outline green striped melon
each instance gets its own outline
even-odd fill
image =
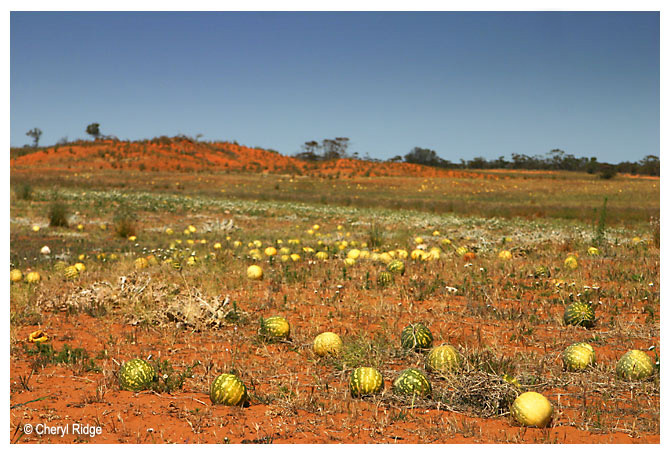
[[[265,319],[261,318],[260,334],[265,337],[275,339],[285,339],[289,337],[290,333],[290,326],[287,320],[280,316],[272,316]]]
[[[133,359],[123,364],[118,374],[118,377],[121,389],[133,391],[137,392],[148,389],[155,376],[155,372],[153,367],[149,363],[142,359]]]
[[[221,404],[231,406],[243,405],[248,400],[246,385],[236,376],[232,374],[221,374],[213,382],[210,389],[210,399],[213,404]]]
[[[384,271],[383,271],[378,274],[377,278],[377,282],[378,286],[383,287],[389,284],[393,281],[393,278],[390,272]]]
[[[387,270],[392,273],[399,274],[404,274],[405,270],[405,266],[404,262],[398,259],[394,259],[387,264]]]
[[[416,395],[424,397],[429,396],[432,392],[432,386],[424,374],[420,370],[413,368],[409,368],[402,371],[393,384],[393,392],[399,395]]]
[[[401,346],[405,349],[409,349],[420,350],[432,347],[433,339],[431,331],[423,323],[413,323],[404,328],[401,334]]]
[[[72,280],[76,279],[79,275],[79,270],[74,266],[69,266],[64,269],[63,273],[66,279],[71,280]]]
[[[383,388],[384,383],[383,378],[380,372],[374,368],[370,367],[359,367],[352,372],[349,383],[351,395],[357,397],[379,393]]]
[[[530,391],[523,393],[516,398],[510,408],[510,414],[517,422],[524,426],[542,428],[548,425],[552,417],[553,411],[553,407],[550,401],[540,393]]]
[[[458,370],[461,365],[461,357],[457,350],[452,345],[442,345],[432,349],[426,357],[426,367],[428,370],[442,373],[446,373]]]
[[[624,354],[616,365],[616,373],[619,378],[629,381],[633,381],[644,380],[648,378],[653,374],[654,364],[650,357],[642,351],[638,350],[631,350]]]
[[[63,272],[68,266],[67,262],[61,261],[60,260],[56,262],[53,267],[55,272]]]
[[[562,354],[563,365],[566,370],[576,372],[585,370],[586,368],[595,364],[595,352],[592,346],[584,342],[580,342],[567,347]]]
[[[564,315],[564,321],[566,325],[572,325],[590,328],[595,325],[595,311],[592,305],[587,302],[574,302],[566,307]]]

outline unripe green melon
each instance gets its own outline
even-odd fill
[[[393,392],[400,395],[415,395],[424,397],[429,396],[432,392],[432,386],[424,374],[420,370],[413,368],[409,368],[402,371],[393,384]]]
[[[564,321],[566,325],[572,325],[590,328],[595,325],[595,311],[593,307],[589,302],[574,302],[566,307],[564,315]]]
[[[433,338],[431,331],[423,323],[413,323],[404,328],[401,334],[401,344],[404,349],[410,349],[417,350],[432,348]]]
[[[222,404],[230,406],[237,406],[245,403],[247,399],[247,390],[245,384],[236,376],[232,374],[221,374],[213,382],[210,389],[210,398],[213,404]]]
[[[384,271],[383,271],[378,274],[377,278],[377,282],[378,286],[382,287],[386,286],[392,282],[393,278],[390,272]]]
[[[155,377],[155,372],[153,368],[149,363],[142,359],[133,359],[123,364],[118,374],[118,377],[121,388],[125,390],[136,391],[146,390],[154,379]]]
[[[383,378],[380,372],[374,368],[368,367],[360,367],[353,371],[349,382],[351,394],[352,396],[356,397],[375,394],[379,392],[383,389]]]
[[[461,357],[457,350],[452,345],[442,345],[432,349],[427,356],[426,361],[426,366],[428,370],[446,373],[458,370],[461,365]]]
[[[404,274],[405,270],[405,266],[404,262],[398,259],[393,259],[395,260],[390,261],[387,266],[387,270],[392,273],[400,274]]]
[[[79,275],[79,270],[74,266],[69,266],[64,269],[63,273],[66,279],[71,280],[76,279]]]

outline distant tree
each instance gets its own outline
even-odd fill
[[[475,157],[475,158],[469,161],[468,162],[468,168],[475,169],[483,169],[487,167],[487,161],[485,158],[481,157]]]
[[[406,162],[410,163],[426,165],[433,166],[439,166],[442,161],[435,151],[430,149],[418,147],[414,147],[409,153],[404,156]]]
[[[33,147],[37,148],[39,143],[40,138],[43,133],[39,128],[35,127],[27,132],[26,135],[33,138],[34,144],[33,142]]]
[[[317,141],[311,140],[313,141],[308,141],[304,143],[301,147],[301,151],[294,156],[297,158],[306,161],[316,161],[319,159],[318,152],[320,146]]]
[[[301,151],[294,155],[296,158],[308,161],[333,160],[346,157],[349,144],[349,138],[343,137],[338,137],[334,139],[324,139],[320,142],[313,140],[305,142],[301,147]]]
[[[504,156],[499,156],[495,161],[491,162],[491,167],[495,169],[502,169],[506,168],[509,164],[508,160],[507,162]]]
[[[349,144],[350,139],[345,137],[336,137],[334,141],[335,143],[336,152],[337,152],[339,158],[344,158],[348,156],[347,151]]]
[[[594,174],[597,170],[599,164],[596,157],[591,157],[588,161],[585,167],[586,172],[590,174]]]
[[[602,164],[599,176],[602,179],[607,179],[607,180],[611,179],[616,176],[617,173],[616,166],[609,164]]]
[[[399,162],[403,160],[403,157],[401,155],[397,155],[387,160],[390,162]]]
[[[86,133],[94,137],[94,139],[98,139],[101,135],[99,126],[100,127],[99,123],[91,123],[93,124],[89,124],[86,128]]]
[[[323,160],[334,160],[346,157],[347,150],[349,141],[349,138],[341,137],[333,139],[323,139],[321,144],[321,148],[323,151]]]
[[[658,156],[652,155],[647,155],[646,157],[639,161],[639,171],[642,173],[647,175],[660,176],[660,161]]]

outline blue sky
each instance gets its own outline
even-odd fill
[[[344,136],[351,138],[350,151],[383,159],[408,153],[415,145],[436,150],[441,157],[454,161],[481,156],[489,159],[514,153],[537,155],[558,148],[577,156],[595,156],[605,162],[636,161],[649,154],[659,155],[659,14],[655,12],[539,12],[341,13],[129,12],[56,13],[11,12],[10,48],[10,121],[12,147],[32,142],[24,133],[36,126],[44,132],[40,144],[52,144],[63,138],[84,138],[86,124],[100,122],[102,133],[125,139],[143,139],[161,135],[202,134],[204,140],[232,140],[293,155],[305,141]]]

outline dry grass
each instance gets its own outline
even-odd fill
[[[51,193],[35,187],[32,204],[20,199],[12,202],[11,259],[14,266],[38,270],[44,278],[37,286],[19,282],[11,287],[10,313],[12,404],[25,402],[26,393],[49,397],[53,392],[82,412],[109,407],[115,412],[100,418],[107,432],[123,442],[245,442],[315,441],[320,442],[447,442],[452,438],[473,442],[563,442],[568,428],[586,436],[652,438],[660,433],[660,382],[657,376],[640,384],[616,380],[613,367],[623,351],[660,344],[659,254],[656,224],[632,222],[632,227],[605,225],[600,257],[586,254],[595,230],[589,221],[490,219],[405,211],[211,198],[204,189],[201,196],[190,197],[159,191],[123,193],[65,188],[59,193],[86,224],[83,232],[65,228],[44,228],[35,234],[29,227],[44,220]],[[438,343],[455,345],[466,360],[464,370],[453,375],[428,374],[435,393],[428,399],[396,397],[388,386],[402,368],[424,368],[424,355],[401,350],[399,337],[403,326],[425,320]],[[376,238],[381,250],[413,249],[416,235],[443,251],[439,262],[406,261],[406,272],[387,287],[378,287],[375,278],[385,265],[365,259],[348,268],[341,261],[348,250]],[[146,392],[134,398],[119,391],[114,376],[124,359],[149,356],[168,361],[177,374],[192,366],[192,375],[170,391]],[[520,390],[502,377],[516,379],[523,390],[536,390],[548,396],[556,408],[551,429],[525,431],[507,417],[509,404]],[[86,371],[86,363],[32,366],[36,356],[26,354],[25,332],[38,326],[49,332],[59,353],[65,343],[84,349],[101,371]],[[206,394],[216,374],[234,371],[246,382],[252,400],[248,409],[211,408]],[[358,366],[376,366],[388,381],[384,394],[359,401],[348,396],[348,375]],[[597,351],[597,366],[583,373],[563,372],[559,353],[575,341],[589,341]],[[564,306],[591,289],[598,319],[593,330],[563,325]],[[137,240],[132,242],[98,226],[113,221],[102,208],[121,203],[137,215]],[[268,343],[258,337],[258,319],[276,314],[286,316],[293,328],[290,342]],[[345,342],[342,356],[318,359],[312,351],[312,338],[324,330],[337,331]],[[300,262],[250,258],[248,242],[285,247],[301,255]],[[83,253],[86,270],[75,281],[67,281],[53,268],[57,260],[75,263]],[[53,402],[46,399],[28,408],[29,415],[60,415]],[[184,263],[180,271],[162,261],[177,254],[200,258],[193,266]],[[255,262],[265,270],[265,280],[256,283],[246,279],[246,267]],[[322,262],[302,250],[306,246],[329,251],[330,259]],[[136,270],[135,258],[154,255],[159,264]],[[579,269],[567,270],[562,261],[571,252],[579,253]],[[63,390],[74,375],[84,390],[69,397]],[[148,433],[139,422],[155,419],[159,414],[163,427]],[[453,252],[461,244],[477,254],[469,263]],[[513,251],[514,258],[506,263],[496,255],[503,248]],[[129,414],[120,414],[128,403],[144,403]],[[37,253],[47,242],[54,253],[48,258]],[[23,417],[12,413],[12,431]],[[191,235],[182,232],[190,223],[198,229]],[[320,236],[306,232],[318,222]],[[336,242],[357,242],[341,250]],[[371,237],[370,225],[381,228]],[[541,264],[549,273],[536,273]],[[447,236],[452,246],[440,243]]]

